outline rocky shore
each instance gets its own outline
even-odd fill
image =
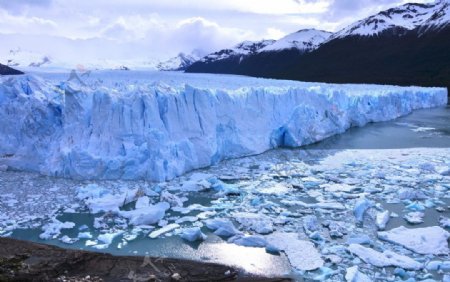
[[[249,276],[232,267],[216,264],[190,261],[186,260],[131,256],[113,256],[109,254],[89,252],[85,251],[64,249],[53,246],[6,238],[0,238],[0,281],[291,281],[287,279],[274,279]]]

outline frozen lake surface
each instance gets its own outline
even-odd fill
[[[450,273],[450,256],[448,250],[450,207],[450,107],[416,111],[408,116],[392,121],[367,125],[299,149],[276,149],[260,155],[229,160],[208,168],[192,172],[170,181],[158,184],[145,181],[79,181],[47,177],[31,173],[5,171],[0,173],[0,235],[75,248],[129,255],[144,255],[185,258],[223,263],[238,266],[251,273],[335,281],[342,281],[346,276],[382,280],[431,279],[448,281]],[[167,202],[169,206],[156,208],[157,202]],[[132,213],[141,209],[147,209],[145,214]],[[181,237],[200,240],[190,242]],[[158,224],[137,224],[153,221]]]

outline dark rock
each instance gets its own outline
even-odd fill
[[[114,256],[109,254],[75,250],[63,249],[58,247],[7,238],[0,238],[0,281],[174,281],[291,281],[287,279],[274,279],[248,276],[231,267],[212,263],[207,263],[176,259],[129,256]]]
[[[23,72],[16,70],[8,66],[0,64],[0,75],[18,75],[23,74]]]

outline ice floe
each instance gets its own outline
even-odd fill
[[[281,250],[285,252],[292,266],[299,270],[314,270],[319,268],[323,266],[324,262],[316,248],[315,248],[313,243],[299,239],[298,234],[294,233],[279,232],[275,232],[267,236],[267,241],[270,245],[275,247],[279,250]]]
[[[378,232],[378,237],[383,240],[400,245],[419,254],[448,255],[450,251],[449,250],[447,241],[450,236],[450,233],[438,226],[419,228],[406,228],[400,225],[400,227],[387,231]]]
[[[349,252],[353,253],[360,258],[365,262],[374,266],[379,267],[395,266],[407,269],[418,270],[424,266],[422,264],[406,256],[398,254],[392,251],[388,250],[383,252],[379,252],[371,248],[369,248],[356,244],[350,244],[348,248]]]

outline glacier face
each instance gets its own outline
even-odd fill
[[[22,170],[35,171],[48,175],[85,179],[147,179],[153,181],[165,181],[191,170],[211,165],[225,159],[261,153],[272,148],[283,146],[294,147],[312,143],[342,132],[353,126],[362,126],[367,123],[389,120],[409,113],[415,109],[439,106],[447,104],[447,90],[442,88],[431,88],[361,85],[340,85],[271,80],[230,76],[173,74],[139,74],[147,79],[135,80],[105,73],[96,88],[83,84],[42,78],[31,75],[0,78],[0,166]],[[123,76],[134,76],[129,71]]]

